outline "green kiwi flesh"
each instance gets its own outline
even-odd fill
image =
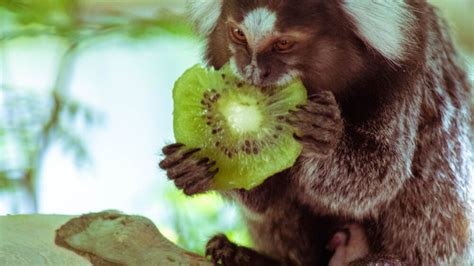
[[[284,86],[258,87],[240,81],[233,74],[227,64],[219,70],[209,69],[196,65],[185,72],[176,82],[173,90],[174,112],[174,131],[176,142],[184,144],[189,148],[200,148],[201,150],[192,156],[206,157],[217,162],[213,168],[220,168],[213,180],[212,188],[222,190],[238,188],[250,189],[260,184],[267,178],[292,166],[303,149],[301,144],[294,139],[293,134],[295,129],[287,123],[288,112],[306,101],[306,90],[301,81],[296,79]]]

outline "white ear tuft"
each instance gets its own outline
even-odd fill
[[[209,35],[213,31],[215,27],[222,10],[223,0],[187,0],[187,12],[190,19],[193,24],[200,35],[205,36]]]
[[[410,29],[414,20],[414,15],[410,12],[409,7],[403,0],[344,0],[343,5],[344,9],[349,15],[353,21],[355,27],[360,38],[390,61],[396,63],[402,59],[406,52],[406,45],[411,44],[411,36]]]

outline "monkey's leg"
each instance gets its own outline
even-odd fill
[[[212,262],[216,265],[239,266],[250,265],[273,266],[284,265],[276,260],[269,257],[265,255],[246,247],[239,246],[233,243],[223,234],[219,234],[210,239],[207,244],[206,249],[206,257],[209,256]]]
[[[365,266],[370,265],[375,262],[384,264],[380,265],[401,265],[396,257],[383,256],[369,257],[350,263],[356,258],[363,257],[368,251],[367,240],[362,227],[357,224],[351,224],[346,228],[347,232],[337,232],[328,244],[328,249],[333,250],[328,266],[342,266],[346,265],[359,266]],[[264,266],[269,265],[299,265],[299,263],[288,261],[281,262],[267,256],[249,248],[239,246],[229,241],[225,235],[221,234],[213,237],[208,243],[206,249],[206,256],[210,256],[213,264],[230,265],[260,265]],[[380,264],[373,264],[374,266]]]

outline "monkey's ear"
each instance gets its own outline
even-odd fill
[[[189,18],[195,27],[199,35],[204,36],[208,36],[214,29],[216,25],[222,10],[223,0],[187,0],[187,13]]]
[[[377,51],[391,62],[396,63],[403,59],[407,52],[408,45],[412,44],[412,32],[415,19],[410,6],[406,4],[404,0],[343,0],[342,3],[343,8],[348,15],[354,26],[356,33],[366,44]]]

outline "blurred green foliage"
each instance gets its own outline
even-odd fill
[[[180,14],[170,10],[168,4],[160,5],[160,0],[152,3],[158,7],[151,15],[129,12],[129,7],[134,5],[135,1],[123,1],[116,5],[111,1],[47,0],[0,0],[0,56],[3,43],[19,38],[29,38],[33,40],[46,36],[59,40],[65,46],[54,83],[50,89],[44,91],[17,87],[10,84],[0,84],[0,191],[26,191],[30,198],[32,211],[37,211],[37,182],[46,151],[53,145],[61,144],[79,166],[89,161],[89,155],[84,141],[77,131],[78,124],[88,127],[100,125],[102,120],[100,113],[74,98],[69,94],[69,83],[76,59],[80,56],[81,52],[112,35],[128,38],[138,42],[144,39],[165,34],[192,37],[192,30]],[[172,185],[166,189],[165,197],[170,206],[171,215],[169,225],[175,242],[188,250],[202,254],[207,239],[217,232],[223,232],[238,243],[250,245],[250,238],[235,208],[226,204],[216,193],[191,198],[187,197]]]
[[[233,241],[242,245],[251,246],[251,241],[250,236],[239,213],[235,207],[226,202],[216,193],[206,193],[208,194],[192,197],[187,197],[182,192],[170,187],[167,191],[166,198],[170,200],[170,207],[176,211],[175,215],[170,220],[173,230],[176,234],[175,242],[180,246],[188,250],[204,255],[204,248],[207,240],[217,233],[225,233]]]
[[[121,8],[112,9],[104,9],[97,13],[89,12],[92,4],[88,1],[72,0],[0,0],[0,15],[4,18],[8,31],[3,33],[2,39],[4,40],[18,36],[51,35],[62,37],[71,40],[79,40],[83,41],[88,38],[100,37],[105,34],[118,33],[138,38],[149,36],[154,36],[165,33],[169,34],[192,35],[190,27],[185,23],[180,15],[169,11],[165,8],[157,10],[157,14],[142,16],[133,14]],[[109,2],[109,6],[114,6],[114,2]]]
[[[94,40],[112,34],[118,34],[138,40],[160,34],[175,34],[191,36],[191,29],[178,15],[162,10],[151,16],[135,15],[120,9],[104,9],[97,13],[90,12],[89,5],[95,3],[75,0],[0,0],[0,47],[4,43],[17,38],[31,38],[48,36],[61,39],[66,47],[61,60],[55,83],[51,89],[42,93],[34,93],[27,89],[15,88],[10,84],[0,84],[0,100],[2,104],[0,110],[0,190],[26,189],[30,199],[33,211],[37,210],[36,196],[36,184],[45,151],[56,142],[62,143],[65,149],[74,155],[75,161],[80,164],[88,159],[87,152],[81,137],[75,134],[74,125],[79,119],[89,126],[97,123],[97,112],[72,98],[68,92],[69,79],[76,58],[82,49],[88,45],[93,45]]]
[[[474,12],[474,0],[428,0],[438,7],[448,22],[454,37],[458,44],[468,53],[472,56],[474,53],[474,20],[473,16]]]

